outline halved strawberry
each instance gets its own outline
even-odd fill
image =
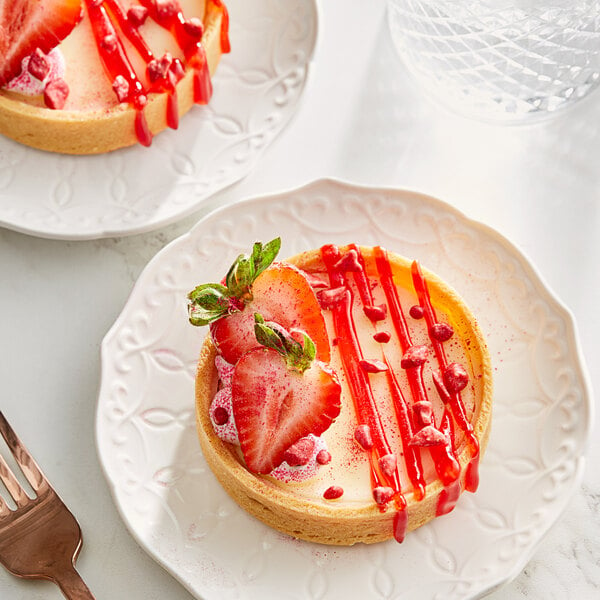
[[[195,325],[205,325],[210,323],[212,337],[221,355],[233,365],[247,351],[257,346],[254,330],[254,314],[259,313],[266,319],[277,323],[288,330],[299,329],[307,333],[317,346],[317,358],[326,362],[330,360],[329,341],[321,309],[313,289],[304,273],[292,265],[281,263],[271,264],[279,250],[280,242],[279,238],[264,245],[258,243],[254,245],[252,255],[238,257],[226,277],[225,284],[207,284],[199,286],[188,295],[190,322]]]
[[[0,0],[0,87],[7,83],[21,72],[21,60],[30,55],[38,48],[46,54],[60,43],[73,29],[82,18],[83,12],[81,0]]]
[[[257,315],[256,338],[268,347],[256,347],[242,356],[235,366],[232,381],[232,401],[234,417],[238,432],[241,449],[248,469],[254,473],[267,474],[284,461],[286,451],[299,440],[311,433],[318,436],[325,431],[339,414],[341,406],[341,389],[334,372],[325,364],[314,360],[315,346],[306,335],[302,345],[278,327],[272,327]]]

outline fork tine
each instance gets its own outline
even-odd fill
[[[30,501],[29,497],[27,496],[20,483],[14,475],[4,458],[0,454],[0,478],[11,496],[18,507],[24,506],[26,504]]]
[[[0,520],[4,517],[8,515],[12,512],[10,508],[1,495],[0,498]]]
[[[0,410],[0,432],[23,473],[35,492],[38,493],[43,489],[50,486],[46,479],[35,461],[9,424]],[[6,468],[8,472],[16,482],[22,493],[24,493],[20,485],[6,464],[4,460],[1,461],[5,464],[0,465],[0,472],[2,466]],[[2,479],[7,487],[9,487],[2,476]],[[24,500],[28,500],[26,494]],[[18,503],[16,497],[14,501]],[[11,489],[8,490],[12,493]]]

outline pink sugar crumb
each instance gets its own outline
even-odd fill
[[[237,428],[233,416],[233,411],[231,397],[231,388],[223,387],[214,397],[210,407],[209,414],[215,432],[219,438],[226,442],[234,444],[239,444],[239,438]],[[227,421],[223,422],[222,415],[226,413],[228,417]]]
[[[315,476],[320,466],[317,457],[323,450],[327,451],[327,447],[325,441],[320,437],[309,434],[308,438],[311,438],[314,443],[314,447],[311,455],[306,464],[299,466],[290,466],[287,462],[283,462],[269,474],[276,479],[285,483],[300,483]]]
[[[237,429],[233,415],[233,411],[231,391],[231,382],[233,374],[233,366],[226,361],[220,356],[215,357],[215,365],[221,384],[221,388],[215,395],[211,403],[209,411],[209,415],[215,432],[219,438],[226,442],[234,444],[239,444],[239,438]],[[224,423],[223,416],[226,412],[228,419]]]
[[[47,83],[54,80],[63,78],[65,73],[65,62],[61,51],[57,47],[45,56],[48,66],[48,72],[42,81],[33,76],[29,71],[30,56],[25,57],[21,62],[22,69],[20,74],[7,84],[6,89],[26,95],[31,96],[39,96],[43,95]]]
[[[218,355],[215,359],[215,366],[217,370],[218,376],[224,387],[225,386],[230,387],[231,385],[234,368],[234,366],[227,362],[222,356]]]

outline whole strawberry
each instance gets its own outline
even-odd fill
[[[316,345],[318,359],[329,362],[330,356],[329,340],[317,298],[305,274],[294,266],[283,263],[273,263],[282,243],[279,237],[265,244],[258,242],[254,244],[251,256],[240,255],[230,268],[223,282],[203,284],[195,288],[188,296],[189,319],[192,324],[199,326],[210,324],[212,338],[220,354],[231,364],[235,364],[244,353],[257,346],[254,330],[254,313],[260,313],[267,320],[275,322],[287,330],[300,329],[306,332]]]
[[[254,329],[256,339],[261,345],[244,354],[235,365],[232,382],[232,402],[234,417],[238,430],[240,444],[247,468],[254,473],[267,474],[285,460],[286,451],[298,441],[311,433],[318,436],[328,428],[339,414],[341,406],[341,388],[333,371],[325,364],[315,359],[316,349],[310,337],[303,332],[290,333],[276,323],[267,322],[256,313]]]

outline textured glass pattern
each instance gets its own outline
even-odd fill
[[[513,1],[491,0],[477,2],[449,0],[389,0],[389,24],[396,48],[406,65],[425,87],[439,99],[464,113],[485,118],[516,121],[525,115],[550,113],[586,95],[597,86],[600,78],[600,0]]]

